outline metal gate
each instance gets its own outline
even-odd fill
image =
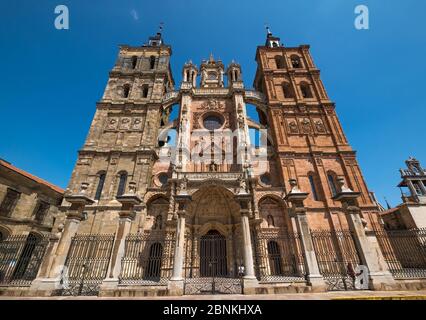
[[[114,242],[114,234],[91,235],[83,234],[73,236],[61,281],[62,287],[59,293],[60,295],[85,296],[97,295],[99,293],[100,285],[106,276]]]
[[[319,267],[320,272],[323,276],[328,287],[327,290],[331,291],[354,290],[354,268],[361,263],[352,235],[349,230],[333,231],[322,230],[320,231],[311,231],[312,239]]]
[[[29,286],[36,277],[48,244],[48,239],[45,237],[41,237],[30,233],[28,236],[24,235],[12,235],[0,242],[0,286]]]
[[[252,239],[256,274],[259,281],[276,283],[287,282],[303,282],[306,280],[305,261],[302,251],[300,235],[296,233],[282,232],[267,230],[260,230],[256,233],[252,232]]]
[[[125,244],[125,253],[121,263],[121,273],[119,279],[120,284],[133,285],[167,285],[171,275],[175,240],[174,232],[166,232],[145,231],[145,233],[131,234],[127,236]]]
[[[396,230],[386,230],[378,226],[374,226],[376,236],[385,260],[387,263],[394,278],[399,279],[422,279],[426,278],[426,229]]]
[[[188,295],[197,294],[238,294],[242,293],[242,279],[230,272],[228,265],[227,243],[225,237],[215,230],[212,230],[199,238],[187,238],[185,252],[185,271],[184,294]]]

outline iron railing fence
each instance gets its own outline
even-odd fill
[[[144,233],[132,234],[127,236],[125,244],[125,253],[121,263],[122,263],[121,273],[119,279],[120,284],[139,285],[167,285],[172,273],[173,263],[173,259],[175,244],[175,233],[167,231],[145,231]]]
[[[319,267],[320,272],[323,276],[328,286],[328,291],[349,290],[354,289],[354,281],[353,274],[350,273],[356,266],[361,264],[361,262],[352,234],[349,230],[311,230],[311,236]]]
[[[252,233],[252,242],[254,258],[255,270],[258,280],[262,282],[290,282],[305,281],[306,277],[306,272],[305,259],[303,253],[300,234],[291,232],[283,232],[275,230],[262,229]]]
[[[405,230],[386,230],[380,227],[375,226],[374,230],[380,247],[383,254],[384,258],[388,265],[390,271],[395,279],[413,279],[426,278],[426,228]]]
[[[102,281],[106,278],[114,241],[114,234],[77,234],[72,238],[70,248],[67,257],[61,281],[62,288],[58,292],[59,295],[71,295],[75,296],[90,295],[98,295]]]
[[[44,256],[49,241],[47,237],[41,237],[30,233],[29,235],[11,235],[4,240],[0,241],[0,286],[30,286],[32,282],[36,277]]]

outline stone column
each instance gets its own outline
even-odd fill
[[[292,189],[286,196],[284,199],[293,205],[290,210],[292,219],[293,217],[300,237],[301,245],[303,251],[303,255],[305,260],[306,276],[309,285],[312,286],[313,291],[326,291],[326,286],[323,277],[320,273],[318,263],[314,249],[314,248],[306,214],[307,210],[304,205],[304,201],[307,197],[308,193],[301,192],[297,187],[297,183],[295,179],[290,179],[289,182]]]
[[[413,198],[416,198],[418,196],[415,188],[411,180],[410,180],[407,182],[408,186],[408,187],[410,191]]]
[[[80,192],[77,194],[66,195],[64,199],[72,205],[66,214],[66,220],[64,225],[63,232],[56,249],[51,267],[47,277],[40,280],[39,287],[42,290],[47,290],[60,289],[60,283],[66,260],[72,239],[78,230],[79,224],[84,219],[83,213],[85,206],[94,202],[94,200],[85,195],[88,187],[89,183],[82,183]]]
[[[360,196],[360,192],[355,192],[345,186],[343,178],[339,178],[338,181],[341,190],[333,199],[342,203],[342,206],[345,212],[349,228],[353,236],[355,245],[357,249],[362,264],[368,268],[369,274],[369,287],[373,290],[384,290],[392,288],[395,284],[395,281],[390,272],[382,254],[375,235],[371,232],[367,236],[365,228],[360,215],[361,211],[359,207],[356,199]]]
[[[419,186],[420,189],[422,190],[423,196],[426,196],[426,189],[425,185],[424,185],[422,180],[417,180],[417,182]]]
[[[134,206],[141,204],[142,201],[136,193],[136,182],[129,182],[129,193],[115,197],[122,204],[122,208],[119,214],[119,218],[111,259],[107,273],[107,277],[102,283],[100,295],[104,295],[105,291],[110,291],[116,289],[118,285],[121,268],[121,263],[125,253],[125,243],[127,235],[130,233],[132,223],[135,217]]]
[[[191,196],[187,194],[186,189],[181,192],[175,196],[175,200],[178,205],[178,214],[176,230],[176,238],[174,255],[173,264],[173,269],[172,276],[170,280],[168,288],[170,295],[183,295],[184,280],[183,275],[184,252],[185,238],[185,218],[187,206],[191,200]]]
[[[258,282],[254,272],[253,253],[250,230],[249,217],[249,203],[251,200],[251,195],[243,191],[235,196],[236,201],[240,204],[241,224],[243,244],[243,262],[244,266],[243,287],[243,294],[255,294],[255,289],[258,285]]]

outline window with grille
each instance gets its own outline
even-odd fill
[[[127,180],[127,173],[123,172],[125,173],[121,173],[119,177],[119,181],[117,193],[117,196],[120,196],[124,194],[125,190],[125,188]]]
[[[301,68],[301,62],[299,57],[297,56],[292,56],[291,59],[291,61],[293,68]]]
[[[47,202],[41,201],[39,201],[36,207],[34,217],[35,221],[42,223],[43,221],[47,214],[50,207],[50,206]]]
[[[132,63],[132,69],[135,69],[137,65],[137,58],[138,60],[137,56],[133,56],[131,61]]]
[[[305,84],[301,84],[301,87],[300,87],[303,98],[310,98],[314,97],[312,95],[311,89],[310,91],[309,85]]]
[[[95,197],[94,199],[97,200],[99,200],[101,197],[102,192],[106,176],[106,174],[105,173],[101,173],[99,176],[98,186],[97,187]]]
[[[155,56],[150,56],[150,69],[154,69],[155,65]]]
[[[315,180],[313,176],[311,175],[309,175],[309,181],[311,186],[312,194],[314,200],[317,201],[319,200],[318,194],[316,189]]]
[[[16,191],[12,189],[8,189],[6,194],[0,206],[0,215],[3,216],[10,216],[14,209],[20,197],[20,192]]]
[[[127,84],[126,83],[123,87],[123,96],[124,98],[128,98],[129,96],[130,90],[130,86]]]
[[[334,176],[332,174],[328,174],[328,180],[330,188],[332,195],[333,196],[335,196],[337,193],[337,188],[336,188]]]

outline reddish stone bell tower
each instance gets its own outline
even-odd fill
[[[328,96],[320,77],[320,70],[316,68],[307,45],[292,47],[285,46],[268,30],[266,45],[257,47],[256,58],[258,65],[253,87],[266,95],[268,107],[268,123],[274,142],[274,146],[282,177],[282,181],[286,190],[290,190],[289,179],[296,179],[300,189],[305,192],[310,192],[305,204],[308,209],[308,220],[311,229],[347,229],[346,221],[340,202],[333,200],[334,195],[341,192],[338,181],[344,179],[346,186],[360,194],[358,201],[364,223],[374,217],[377,209],[371,198],[356,158],[356,153],[351,147],[346,138],[335,110],[335,105]]]

